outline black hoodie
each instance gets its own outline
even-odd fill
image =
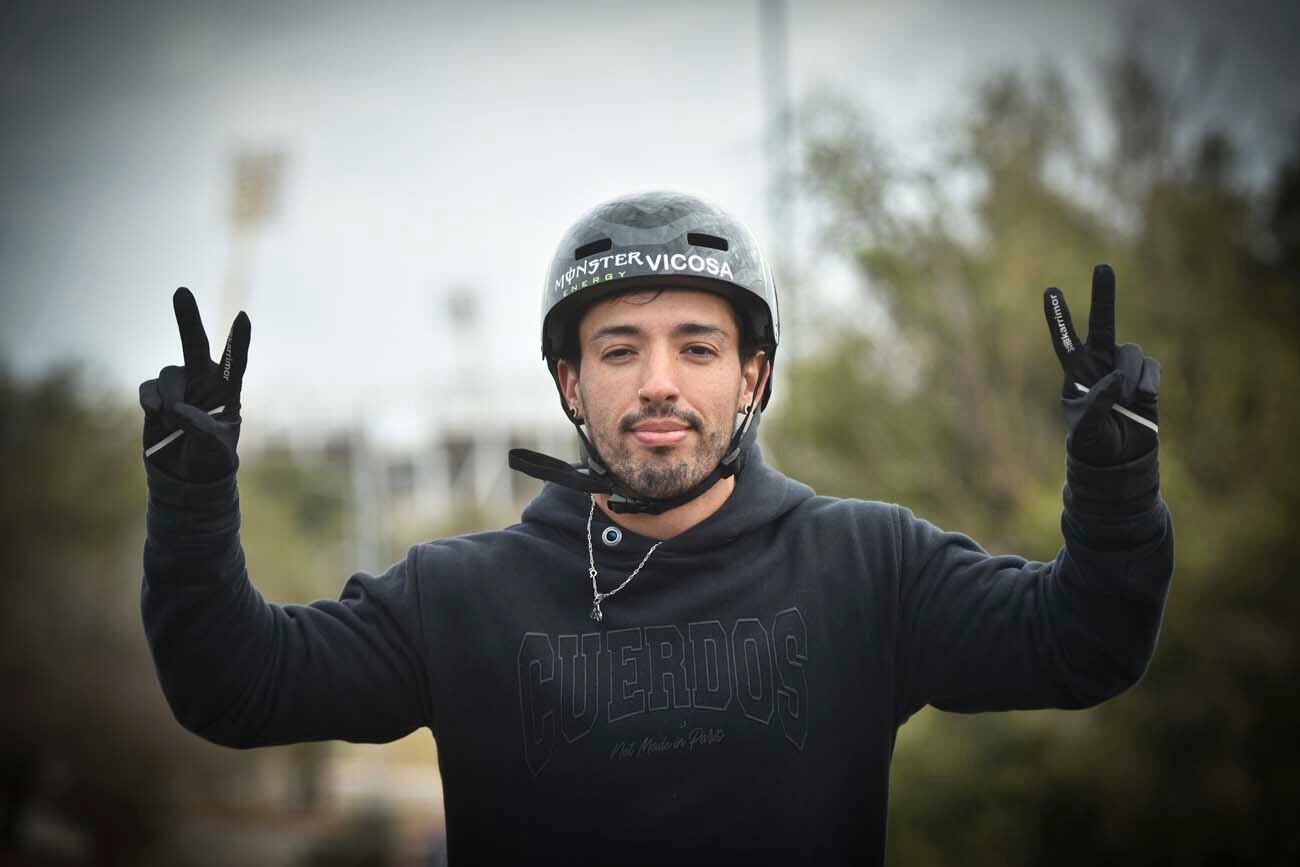
[[[1093,705],[1136,683],[1152,656],[1172,568],[1172,527],[1157,488],[1155,453],[1126,467],[1101,472],[1070,462],[1062,523],[1065,545],[1051,562],[989,555],[963,534],[943,532],[895,504],[825,498],[763,464],[756,448],[728,501],[709,519],[662,544],[631,583],[603,603],[604,621],[593,621],[586,528],[590,499],[548,484],[513,527],[417,545],[382,575],[354,574],[339,600],[281,606],[265,603],[249,581],[239,537],[235,478],[207,485],[178,484],[151,470],[142,613],[161,682],[178,720],[204,738],[236,748],[325,738],[384,743],[427,725],[438,741],[451,863],[682,864],[880,863],[883,857],[889,769],[897,727],[924,704],[959,712]],[[596,508],[592,535],[601,591],[611,591],[636,567],[654,541],[625,530],[614,544],[610,521]]]

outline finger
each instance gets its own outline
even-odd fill
[[[1094,268],[1087,345],[1092,348],[1108,350],[1115,346],[1115,276],[1113,271],[1107,264],[1099,264]]]
[[[1136,402],[1138,386],[1141,379],[1143,365],[1145,358],[1140,345],[1132,343],[1126,343],[1117,346],[1114,353],[1115,367],[1122,373],[1124,384],[1120,400],[1122,404],[1131,406]]]
[[[157,382],[157,386],[161,408],[168,408],[174,403],[184,401],[187,378],[186,369],[179,366],[172,365],[161,369]]]
[[[179,424],[185,429],[191,433],[213,436],[219,436],[223,424],[211,415],[187,403],[179,402],[172,404],[171,409]]]
[[[176,289],[173,298],[173,306],[181,338],[185,367],[192,377],[196,377],[211,364],[209,344],[194,297],[186,287]]]
[[[1054,286],[1044,291],[1044,310],[1054,349],[1063,367],[1069,368],[1068,358],[1083,347],[1074,329],[1068,306],[1062,291]]]
[[[1159,391],[1161,375],[1161,368],[1159,363],[1155,358],[1145,357],[1142,366],[1137,389],[1139,394],[1149,399],[1157,396]]]
[[[1067,447],[1075,454],[1083,454],[1094,449],[1105,450],[1106,444],[1115,431],[1116,421],[1111,418],[1111,410],[1119,396],[1122,385],[1122,374],[1118,371],[1111,371],[1096,382],[1086,393],[1062,400],[1069,428]]]
[[[222,378],[238,387],[242,384],[242,380],[247,364],[247,357],[251,334],[251,323],[245,312],[240,311],[234,321],[225,346],[222,359]]]
[[[1120,399],[1124,389],[1124,378],[1121,371],[1115,370],[1103,377],[1090,389],[1088,394],[1079,398],[1087,402],[1083,419],[1090,423],[1099,423],[1108,418],[1108,414],[1111,409]],[[1081,421],[1080,426],[1085,422]]]
[[[154,378],[141,383],[139,387],[139,399],[141,407],[147,415],[153,415],[161,412],[162,402],[159,392],[158,379]]]

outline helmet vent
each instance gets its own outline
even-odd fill
[[[583,245],[577,248],[574,253],[574,259],[582,259],[590,256],[594,254],[603,252],[612,248],[613,244],[612,240],[608,238],[603,238]]]
[[[726,239],[712,235],[692,232],[687,235],[688,243],[695,246],[701,246],[715,249],[726,252],[729,248],[729,245]]]

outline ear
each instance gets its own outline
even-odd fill
[[[578,417],[583,417],[580,392],[578,386],[579,378],[577,369],[563,358],[556,361],[556,372],[564,399],[572,414]]]
[[[767,386],[770,373],[770,367],[766,362],[766,355],[765,351],[759,351],[745,363],[742,369],[742,408],[747,408],[757,400],[761,404],[762,396]]]

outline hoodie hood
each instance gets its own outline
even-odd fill
[[[782,474],[765,463],[758,445],[750,446],[744,469],[737,477],[732,493],[719,509],[703,521],[683,533],[664,541],[654,555],[655,562],[682,558],[711,559],[710,555],[721,555],[728,545],[745,536],[762,530],[814,496],[811,488]],[[591,503],[588,495],[548,482],[523,511],[523,522],[541,526],[571,540],[585,550],[587,520]],[[592,521],[592,536],[597,560],[612,564],[626,560],[635,565],[658,540],[637,534],[613,522],[600,508],[596,508]],[[617,545],[602,544],[604,529],[617,526],[623,536]]]

